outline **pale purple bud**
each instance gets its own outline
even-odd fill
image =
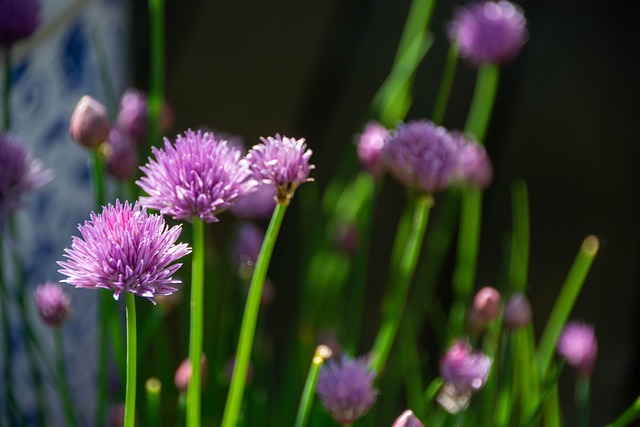
[[[188,389],[188,385],[192,375],[192,369],[191,364],[189,358],[185,358],[179,366],[176,371],[174,375],[174,383],[179,392],[185,393]],[[201,361],[201,387],[203,387],[205,383],[207,377],[207,373],[208,365],[206,355],[203,354]]]
[[[263,220],[271,218],[276,205],[276,190],[274,186],[266,184],[259,184],[254,192],[248,194],[237,201],[229,210],[232,214],[240,218],[247,219]]]
[[[516,293],[507,300],[504,307],[503,320],[504,327],[511,330],[519,329],[530,324],[532,319],[532,308],[528,299],[524,294]]]
[[[395,421],[391,427],[425,427],[422,423],[417,417],[411,410],[407,410],[401,414]]]
[[[463,340],[458,340],[452,345],[442,357],[440,361],[440,374],[447,382],[453,385],[459,394],[472,393],[481,389],[487,381],[491,368],[492,362],[491,358],[479,352],[473,352],[469,343]]]
[[[500,294],[495,288],[487,286],[479,290],[474,297],[473,304],[469,312],[468,322],[471,329],[475,332],[479,332],[485,329],[489,323],[496,319],[500,313],[501,307],[501,299]]]
[[[376,122],[369,122],[365,127],[363,133],[359,135],[357,146],[357,151],[360,163],[364,169],[377,178],[381,177],[385,170],[385,166],[383,152],[385,141],[390,132],[383,126]]]
[[[79,144],[89,149],[96,148],[108,138],[111,126],[106,108],[98,101],[89,95],[85,95],[78,102],[71,116],[69,130],[71,138]]]
[[[44,323],[55,328],[61,326],[68,316],[70,311],[71,301],[69,296],[64,291],[60,285],[51,282],[47,282],[37,287],[34,293],[35,307]]]
[[[131,88],[124,92],[120,100],[119,109],[116,122],[118,127],[138,141],[145,140],[147,133],[147,100],[144,93],[135,89]]]
[[[110,134],[103,148],[107,171],[115,178],[119,180],[128,180],[134,177],[138,164],[138,157],[137,148],[131,136],[117,128],[112,128]]]
[[[491,183],[493,178],[493,168],[491,162],[484,146],[472,141],[471,141],[461,147],[459,155],[459,179],[468,184],[485,190]]]
[[[41,9],[40,3],[36,0],[2,0],[0,3],[0,47],[9,48],[15,43],[31,36],[41,23],[41,17],[40,13]]]
[[[589,377],[593,370],[597,356],[597,342],[593,326],[577,321],[572,321],[566,324],[559,338],[557,345],[557,350],[560,355],[565,358],[568,364],[577,370],[579,376]]]
[[[364,358],[354,359],[343,356],[340,363],[330,360],[324,364],[319,374],[316,391],[322,404],[336,421],[341,424],[349,424],[360,418],[371,408],[375,401],[378,393],[373,387],[373,382],[376,374],[370,368]]]
[[[400,125],[396,131],[391,134],[384,146],[384,154],[386,163],[392,175],[402,184],[414,189],[427,193],[442,191],[448,188],[455,176],[458,162],[458,151],[453,138],[445,128],[438,126],[427,120],[419,120]]]
[[[517,56],[527,38],[526,21],[521,9],[516,5],[505,0],[499,1],[488,1],[480,3],[473,3],[464,8],[460,8],[454,13],[454,17],[448,28],[448,35],[452,42],[457,43],[460,56],[468,59],[473,65],[478,66],[487,63],[502,64],[510,61]]]

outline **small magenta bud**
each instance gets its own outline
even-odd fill
[[[392,426],[393,427],[424,427],[422,423],[415,415],[412,410],[406,410],[401,416],[396,419]]]
[[[174,383],[176,387],[180,392],[185,393],[187,392],[189,382],[192,374],[192,370],[189,358],[186,358],[179,366],[175,373],[174,378]],[[202,379],[201,386],[204,386],[204,383],[207,376],[207,362],[206,355],[203,354],[201,361],[201,377]]]
[[[468,184],[485,190],[491,183],[493,178],[493,168],[491,162],[484,146],[474,142],[470,142],[462,147],[459,156],[461,179]]]
[[[132,138],[129,135],[117,128],[113,128],[110,132],[106,144],[103,145],[107,171],[115,178],[119,180],[125,180],[132,179],[137,171],[138,161],[137,149]]]
[[[108,138],[111,126],[106,108],[99,102],[90,96],[85,94],[78,102],[71,116],[69,128],[70,135],[74,141],[87,148],[96,148]]]
[[[385,170],[385,164],[383,154],[384,144],[389,132],[384,126],[376,122],[369,122],[365,127],[363,133],[359,136],[357,144],[357,152],[361,166],[368,172],[376,178],[381,177]]]
[[[474,298],[473,304],[468,314],[468,319],[467,319],[470,330],[475,333],[480,333],[494,320],[498,317],[501,309],[501,299],[500,294],[494,287],[484,287],[477,292]]]
[[[532,319],[532,309],[529,301],[526,296],[520,293],[517,293],[510,297],[505,304],[503,317],[503,321],[505,328],[513,330],[519,329],[530,324]]]
[[[562,332],[558,341],[557,348],[558,353],[565,358],[568,364],[576,369],[579,375],[585,377],[591,376],[597,357],[597,343],[594,328],[587,324],[575,321],[566,324]]]
[[[35,305],[38,312],[44,323],[53,327],[59,327],[65,321],[69,314],[71,301],[69,297],[57,283],[49,282],[37,287],[34,293]]]
[[[130,88],[124,92],[120,100],[118,115],[116,122],[118,127],[138,141],[145,140],[147,133],[147,99],[144,93],[135,89]]]

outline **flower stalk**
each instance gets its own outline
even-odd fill
[[[199,426],[201,421],[201,365],[203,341],[204,297],[204,222],[197,218],[193,219],[193,247],[192,270],[191,309],[189,356],[192,372],[188,387],[187,396],[187,426],[192,427]]]
[[[129,292],[125,294],[126,304],[126,318],[127,340],[127,362],[126,377],[125,400],[125,414],[124,427],[134,427],[135,423],[137,364],[137,337],[135,295]]]

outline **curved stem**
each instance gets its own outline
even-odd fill
[[[316,349],[303,391],[295,423],[295,427],[305,427],[307,424],[311,407],[313,402],[313,398],[320,370],[326,359],[331,357],[332,353],[328,346],[320,345]]]
[[[136,391],[137,353],[137,339],[136,318],[135,295],[126,291],[126,318],[127,340],[127,363],[126,378],[125,401],[125,418],[124,427],[134,427],[135,423]]]
[[[193,219],[193,244],[191,305],[190,338],[189,357],[192,371],[188,385],[187,400],[187,426],[192,427],[199,426],[201,421],[201,367],[203,340],[203,329],[204,269],[204,222],[198,218]]]
[[[372,359],[371,366],[374,371],[379,372],[384,367],[401,321],[409,290],[421,248],[430,210],[433,203],[432,195],[420,195],[416,201],[410,230],[406,237],[402,256],[396,257],[393,261],[398,263],[398,267],[392,267],[392,273],[388,293],[383,302],[383,316],[382,323],[372,349]]]
[[[232,378],[222,421],[222,427],[234,427],[238,419],[244,391],[250,356],[253,344],[255,330],[263,286],[271,257],[283,218],[286,211],[287,205],[278,203],[271,219],[256,265],[252,279],[243,316]]]

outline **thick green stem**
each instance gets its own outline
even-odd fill
[[[481,67],[478,72],[477,80],[472,102],[467,118],[465,126],[465,132],[472,134],[478,142],[484,141],[491,116],[492,115],[499,77],[499,69],[497,65],[493,64],[486,64]]]
[[[408,295],[410,286],[418,259],[433,199],[431,195],[420,195],[416,201],[410,231],[407,235],[402,256],[393,259],[399,264],[391,269],[392,273],[388,293],[383,303],[382,323],[373,346],[371,366],[374,371],[380,372],[385,364],[399,327]]]
[[[263,287],[271,257],[287,206],[286,204],[278,203],[271,219],[256,265],[250,286],[242,321],[232,378],[222,421],[222,427],[235,427],[239,416],[245,386],[257,319]]]
[[[161,425],[160,418],[161,420],[161,394],[162,388],[160,380],[157,378],[149,378],[145,383],[147,406],[147,414],[148,426],[153,427],[160,427]]]
[[[64,364],[64,354],[62,337],[62,333],[60,327],[54,327],[54,335],[56,352],[58,385],[61,399],[63,404],[64,414],[67,424],[67,426],[72,427],[76,424],[70,397],[68,385],[66,379],[66,372]]]
[[[124,427],[134,427],[135,423],[136,393],[137,355],[137,340],[136,317],[135,295],[129,292],[125,292],[126,304],[126,318],[127,340],[127,365],[126,376],[125,399],[125,414]]]
[[[201,372],[203,340],[203,329],[204,309],[203,305],[204,293],[204,222],[198,218],[193,219],[193,243],[191,305],[190,336],[189,356],[191,367],[191,377],[188,384],[187,401],[187,426],[192,427],[200,426],[201,418]]]
[[[3,108],[3,119],[2,124],[4,132],[8,132],[10,128],[11,124],[10,100],[11,96],[11,61],[10,48],[4,48],[3,50],[5,62],[4,73],[4,85],[3,102],[2,100]]]
[[[588,427],[589,423],[589,408],[590,386],[590,376],[579,376],[576,380],[575,387],[576,422],[576,427]]]
[[[559,336],[580,292],[593,261],[599,249],[599,241],[597,237],[590,235],[584,240],[552,310],[542,335],[538,349],[537,357],[539,370],[541,378],[546,378]]]
[[[325,360],[332,356],[331,348],[321,345],[316,348],[305,384],[302,395],[295,423],[295,427],[305,427],[307,424],[311,408],[313,402],[313,398],[320,370]]]
[[[451,44],[447,54],[447,60],[440,85],[431,119],[434,123],[438,125],[442,124],[449,99],[458,59],[458,48],[456,44]]]
[[[151,32],[150,37],[150,83],[148,103],[148,147],[149,152],[159,138],[159,119],[164,97],[165,71],[165,16],[164,0],[149,0],[149,7]]]

